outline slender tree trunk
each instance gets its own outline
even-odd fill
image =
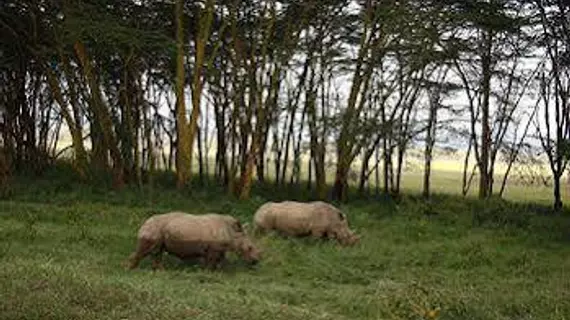
[[[291,141],[294,133],[295,114],[297,110],[299,96],[297,95],[293,101],[291,101],[289,106],[291,111],[289,121],[289,125],[286,136],[285,141],[285,148],[283,160],[283,166],[281,174],[281,180],[283,184],[285,184],[286,178],[286,174],[289,161],[289,153]],[[304,119],[304,110],[302,116]],[[294,159],[293,162],[294,164]]]
[[[430,190],[431,174],[431,169],[433,149],[435,142],[436,131],[437,117],[437,102],[433,101],[430,106],[430,110],[427,129],[426,132],[426,138],[424,156],[424,169],[423,190],[423,194],[424,198],[429,198],[431,194]]]
[[[327,192],[326,185],[325,157],[326,152],[324,144],[323,146],[322,144],[315,156],[315,171],[316,187],[317,195],[319,199],[324,200],[326,197]]]
[[[183,13],[184,0],[176,0],[176,35],[177,39],[176,76],[176,161],[177,183],[177,188],[181,189],[188,183],[191,173],[191,142],[189,138],[188,125],[186,117],[186,110],[184,89],[185,85],[184,56],[184,40]]]
[[[489,121],[490,90],[492,57],[491,54],[493,37],[490,33],[484,34],[484,52],[482,55],[482,71],[483,75],[482,84],[482,92],[483,96],[481,105],[482,117],[481,156],[479,160],[479,171],[480,175],[479,188],[479,198],[486,198],[490,196],[491,188],[491,179],[489,171],[489,161],[491,145],[491,131]]]
[[[202,139],[202,131],[200,127],[197,127],[197,138],[198,158],[199,179],[200,184],[203,185],[205,180],[204,173],[204,150],[203,152],[204,143]]]
[[[93,69],[90,58],[87,54],[84,45],[80,42],[76,42],[73,46],[78,57],[83,70],[84,75],[88,83],[91,93],[92,110],[94,111],[97,121],[101,130],[101,134],[104,142],[105,148],[109,150],[113,163],[113,187],[119,189],[124,186],[124,160],[121,155],[118,145],[118,140],[115,134],[112,118],[109,109],[104,102],[99,86],[99,84]]]
[[[250,196],[252,181],[253,172],[255,168],[256,157],[258,154],[259,141],[258,132],[254,132],[250,149],[247,155],[245,170],[241,175],[240,184],[239,199],[242,200],[248,199]]]
[[[391,174],[392,170],[391,168],[392,164],[391,143],[388,137],[383,139],[383,170],[384,172],[383,177],[384,183],[383,190],[384,194],[389,194],[391,187]]]
[[[279,142],[277,123],[274,128],[273,142],[275,147],[274,169],[275,175],[274,186],[278,186],[280,182],[280,174],[282,150],[284,144]]]
[[[397,165],[395,185],[393,189],[393,194],[398,195],[400,194],[401,181],[402,177],[403,165],[404,165],[403,161],[405,153],[406,147],[405,143],[404,145],[400,145],[398,148],[397,159]]]
[[[129,66],[131,57],[130,56],[122,60],[124,64],[122,77],[120,85],[121,91],[118,98],[122,101],[120,105],[121,115],[120,133],[118,136],[118,140],[120,140],[121,149],[121,153],[125,163],[125,174],[127,182],[135,176],[135,161],[134,157],[135,143],[135,130],[133,110],[135,104],[133,88],[131,67]]]
[[[507,180],[509,176],[511,170],[516,160],[524,142],[531,124],[535,118],[535,115],[538,109],[539,101],[541,100],[537,100],[537,102],[532,112],[526,125],[522,136],[517,145],[513,145],[512,153],[509,158],[507,168],[503,177],[499,193],[499,197],[503,197],[504,192],[506,187]]]
[[[241,145],[239,151],[237,150],[238,146],[238,135],[237,131],[238,119],[238,115],[241,109],[239,104],[235,102],[242,101],[236,98],[234,102],[234,108],[230,117],[230,137],[231,141],[230,144],[231,152],[230,167],[228,181],[228,193],[233,194],[237,191],[236,184],[236,176],[238,169],[238,152],[241,152]]]
[[[474,175],[474,171],[472,171],[472,172],[469,178],[468,179],[469,161],[469,157],[470,157],[473,146],[473,140],[471,136],[470,135],[468,148],[465,156],[463,166],[462,187],[462,195],[465,197],[469,191],[471,185],[472,179]]]
[[[560,179],[561,181],[561,175],[559,174],[555,174],[553,179],[554,189],[554,210],[558,212],[559,211],[563,208],[563,203],[561,197],[561,184]]]
[[[335,175],[335,181],[333,187],[333,197],[341,201],[346,201],[348,194],[348,174],[349,168],[344,163],[342,164],[337,163],[337,167]]]
[[[146,157],[144,156],[142,157],[147,159],[145,167],[148,171],[147,177],[147,181],[151,182],[153,173],[155,170],[154,166],[156,165],[155,154],[155,147],[157,143],[156,138],[153,142],[152,135],[152,116],[153,118],[149,103],[145,101],[143,111],[143,126],[144,138],[146,141]],[[142,173],[140,182],[141,188],[143,183],[142,179]]]
[[[259,154],[259,158],[257,162],[257,173],[259,183],[265,183],[266,163],[266,155],[268,138],[273,118],[277,108],[280,86],[279,81],[281,74],[281,67],[275,64],[270,80],[270,86],[268,95],[266,99],[265,106],[266,111],[264,114],[264,119],[260,119],[262,122],[262,130]]]
[[[200,114],[203,85],[202,75],[206,59],[206,46],[212,24],[214,12],[214,0],[207,0],[204,9],[200,11],[198,26],[198,32],[195,41],[195,48],[194,65],[192,83],[192,110],[188,127],[189,166],[188,170],[191,176],[192,173],[193,149],[194,142],[199,135],[198,130],[198,122]]]
[[[380,154],[380,148],[378,144],[375,149],[375,170],[374,168],[375,174],[375,194],[378,196],[380,193],[380,172],[379,167],[381,159]]]
[[[431,194],[430,186],[431,176],[431,174],[432,151],[428,149],[428,145],[426,144],[425,156],[424,165],[424,169],[423,190],[423,197],[427,199],[428,198],[430,198]]]
[[[257,169],[256,170],[258,181],[258,182],[263,183],[265,182],[265,147],[261,146],[259,151],[259,155],[256,164]]]
[[[290,185],[298,184],[300,179],[300,171],[301,165],[300,167],[301,155],[301,144],[303,131],[305,122],[305,118],[307,113],[307,104],[303,109],[301,119],[300,126],[295,143],[294,151],[293,168],[290,179]]]
[[[222,108],[220,111],[218,106],[214,105],[215,116],[216,120],[217,144],[216,157],[217,175],[217,179],[223,181],[223,185],[226,186],[228,185],[228,180],[229,176],[228,172],[227,149],[226,129],[225,120],[225,114],[227,107],[227,101],[223,101]]]
[[[313,173],[312,166],[313,162],[312,160],[314,156],[312,151],[310,151],[309,161],[307,163],[308,176],[307,185],[307,189],[309,192],[312,188],[312,177]]]
[[[294,129],[293,124],[294,126],[294,118],[295,108],[291,112],[291,116],[290,120],[289,127],[285,141],[285,148],[283,160],[283,166],[281,174],[281,180],[283,184],[285,184],[286,178],[287,169],[289,161],[289,153],[291,141],[291,137],[293,136]]]
[[[84,147],[82,136],[81,128],[77,125],[77,121],[74,120],[67,108],[60,89],[59,85],[50,69],[47,73],[48,82],[55,99],[60,107],[61,113],[66,122],[72,138],[72,144],[74,151],[75,167],[81,179],[85,180],[87,176],[87,168],[88,166],[87,153]],[[74,84],[70,84],[71,87]]]
[[[366,150],[363,156],[361,169],[359,181],[359,187],[358,189],[359,193],[363,194],[365,190],[365,187],[368,181],[368,186],[369,184],[368,179],[369,181],[369,175],[368,173],[369,169],[369,165],[370,159],[373,155],[377,145],[373,145],[372,147]]]
[[[209,128],[209,117],[204,117],[204,127],[203,134],[204,152],[202,161],[204,164],[204,173],[206,178],[205,181],[209,181],[210,175],[210,166],[209,168],[210,162],[209,153],[211,144],[210,143],[209,132],[208,134]]]

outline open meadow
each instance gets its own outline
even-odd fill
[[[413,195],[406,195],[396,203],[384,198],[356,199],[341,206],[352,226],[362,237],[360,245],[345,248],[329,243],[307,239],[286,239],[271,235],[255,239],[265,253],[260,264],[251,268],[232,255],[221,271],[208,271],[168,256],[164,258],[165,270],[152,272],[148,258],[138,269],[126,271],[122,264],[135,247],[137,230],[144,219],[154,213],[177,209],[197,213],[211,211],[232,214],[245,223],[250,221],[257,207],[267,200],[286,199],[307,199],[299,192],[256,187],[252,200],[238,202],[213,186],[178,192],[167,185],[173,185],[172,178],[157,179],[154,186],[141,189],[133,187],[117,192],[107,188],[81,185],[55,169],[40,178],[19,177],[13,181],[11,195],[0,202],[0,319],[370,319],[548,319],[555,320],[570,319],[570,219],[566,214],[553,216],[546,205],[531,204],[532,194],[524,197],[526,201],[507,202],[494,199],[487,204],[451,195],[436,195],[429,206]]]
[[[148,319],[259,320],[570,320],[570,24],[567,1],[183,1],[69,1],[0,0],[0,320],[144,320]],[[219,270],[176,258],[203,258],[214,267],[225,250],[234,250]],[[286,200],[312,201],[318,198],[331,204],[304,204],[267,205],[255,215],[262,204]],[[313,237],[282,237],[275,232],[258,233],[253,224],[263,229],[280,229]],[[163,215],[142,226],[151,216],[174,211],[198,214],[217,213],[229,216]],[[161,269],[152,249],[168,250]],[[324,234],[340,243],[322,239]]]

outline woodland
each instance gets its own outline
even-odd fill
[[[178,189],[194,181],[213,180],[241,199],[248,199],[253,182],[302,186],[321,199],[348,200],[349,180],[354,180],[358,192],[398,196],[409,150],[420,150],[423,169],[422,193],[429,198],[434,150],[462,150],[463,179],[456,184],[464,195],[473,184],[480,199],[502,194],[513,171],[532,176],[533,166],[546,169],[555,210],[562,208],[561,181],[567,166],[570,129],[568,43],[568,5],[562,1],[133,1],[5,1],[0,6],[0,69],[2,160],[6,177],[23,172],[41,173],[58,161],[69,161],[79,178],[87,182],[95,176],[110,175],[114,188],[146,183],[155,171],[174,172]],[[494,171],[499,161],[508,167],[501,175]]]

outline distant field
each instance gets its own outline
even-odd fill
[[[333,244],[305,239],[283,239],[273,234],[255,239],[265,252],[260,266],[250,269],[232,255],[223,270],[212,273],[165,256],[165,271],[151,272],[148,259],[137,270],[126,272],[121,265],[134,248],[137,228],[150,213],[177,209],[199,213],[210,211],[229,213],[248,223],[254,211],[264,201],[290,198],[294,195],[276,190],[255,190],[252,200],[239,202],[212,188],[181,192],[158,186],[140,191],[132,187],[119,192],[77,185],[62,177],[49,175],[41,179],[14,181],[12,198],[0,200],[0,319],[241,319],[245,320],[270,319],[306,320],[323,319],[430,319],[455,320],[570,319],[570,245],[570,218],[566,216],[543,216],[536,213],[547,212],[547,207],[512,204],[494,201],[486,205],[454,196],[436,196],[428,210],[438,215],[425,215],[427,207],[415,197],[405,197],[399,204],[383,200],[357,201],[341,206],[354,228],[362,237],[362,243],[353,248],[341,248]],[[432,318],[421,315],[439,309],[439,314]],[[438,173],[438,184],[444,185],[447,178]]]
[[[441,159],[435,161],[432,168],[431,183],[431,189],[432,193],[437,193],[453,195],[461,195],[463,174],[462,163],[453,159]],[[525,201],[531,201],[543,203],[551,203],[553,198],[553,192],[552,185],[546,186],[542,184],[526,185],[517,180],[514,174],[511,174],[507,182],[503,197],[510,200]],[[403,172],[402,183],[401,187],[403,192],[412,194],[421,193],[423,186],[423,165],[416,163],[412,166],[408,166]],[[494,192],[498,193],[501,187],[504,172],[503,169],[504,165],[497,165],[497,171],[495,177]],[[561,189],[562,193],[562,200],[567,202],[570,198],[570,186],[567,176],[563,177]],[[356,188],[358,185],[360,170],[359,163],[353,164],[353,179],[349,179],[349,185]],[[478,191],[478,175],[476,174],[473,179],[468,194],[469,197],[476,196]],[[273,181],[275,176],[273,161],[268,161],[266,168],[266,179]],[[301,163],[301,179],[305,181],[308,177],[308,161],[304,158]],[[332,166],[327,168],[327,183],[332,184],[334,180],[335,168]],[[212,174],[215,167],[213,157],[208,160],[209,169],[209,173]],[[370,178],[370,188],[373,192],[375,188],[374,173]],[[287,173],[287,180],[288,182],[293,167],[292,162],[289,163]],[[198,173],[198,164],[196,159],[193,168],[193,172]],[[550,174],[542,167],[544,177],[550,177]],[[382,174],[380,174],[380,181],[382,187]]]
[[[433,193],[456,195],[462,195],[463,164],[459,157],[441,157],[433,162],[431,180],[431,189]],[[530,201],[542,203],[551,203],[553,198],[553,190],[551,185],[546,186],[542,184],[526,185],[517,180],[515,174],[511,174],[507,182],[504,194],[505,199],[521,201]],[[423,163],[416,160],[407,160],[412,164],[407,166],[403,173],[402,182],[402,189],[404,193],[418,194],[423,190]],[[499,193],[505,169],[505,164],[499,163],[496,169],[494,188],[494,192]],[[360,163],[356,160],[352,167],[354,179],[349,179],[349,185],[356,188],[359,182]],[[566,176],[562,181],[562,195],[563,201],[570,199],[570,187]],[[303,157],[301,163],[301,179],[307,180],[308,176],[308,157]],[[266,165],[266,179],[274,180],[275,174],[273,161],[268,161]],[[473,178],[468,197],[477,196],[478,188],[478,173]],[[331,185],[334,181],[335,169],[334,165],[327,168],[327,183]],[[373,192],[375,186],[374,172],[370,178],[370,188]],[[289,179],[293,164],[289,162],[287,173],[287,182]],[[214,170],[214,162],[213,157],[209,161],[210,172]],[[550,176],[546,168],[540,168],[545,178]],[[192,170],[198,173],[196,161]],[[382,187],[382,174],[380,174],[380,181]],[[472,167],[475,162],[471,162]]]
[[[463,164],[465,155],[465,151],[458,151],[454,153],[444,152],[436,146],[432,164],[432,192],[456,195],[461,193],[462,184]],[[536,201],[542,203],[552,203],[552,187],[536,184],[531,186],[522,184],[516,180],[516,170],[512,170],[504,194],[504,198],[513,200]],[[402,188],[405,192],[412,193],[422,192],[423,184],[423,150],[416,148],[409,151],[406,160],[407,164],[403,173]],[[504,173],[506,169],[506,164],[498,160],[495,166],[495,182],[494,191],[499,191]],[[301,179],[308,179],[308,154],[304,152],[301,156]],[[563,202],[570,198],[570,186],[568,178],[565,173],[562,185],[562,194]],[[267,177],[270,181],[275,178],[274,165],[271,153],[266,164]],[[66,128],[60,134],[59,149],[71,144],[71,140]],[[214,171],[215,144],[214,142],[207,156],[210,171]],[[544,166],[538,167],[531,167],[545,177],[551,177],[544,157]],[[327,170],[327,183],[331,184],[334,179],[334,162],[331,162]],[[468,196],[477,196],[477,176],[475,176]],[[351,167],[358,178],[361,162],[357,157]],[[197,173],[197,154],[194,158],[193,171]],[[473,154],[470,158],[470,169],[476,163]],[[288,164],[287,178],[291,174],[292,162]],[[358,180],[350,180],[349,185],[358,186]],[[161,159],[157,159],[159,167],[166,168]],[[374,173],[371,177],[371,189],[374,189]],[[334,153],[330,153],[327,158],[334,159]]]

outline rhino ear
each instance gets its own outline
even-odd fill
[[[249,222],[242,224],[242,229],[243,227],[244,232],[249,233],[251,228],[251,227]]]

